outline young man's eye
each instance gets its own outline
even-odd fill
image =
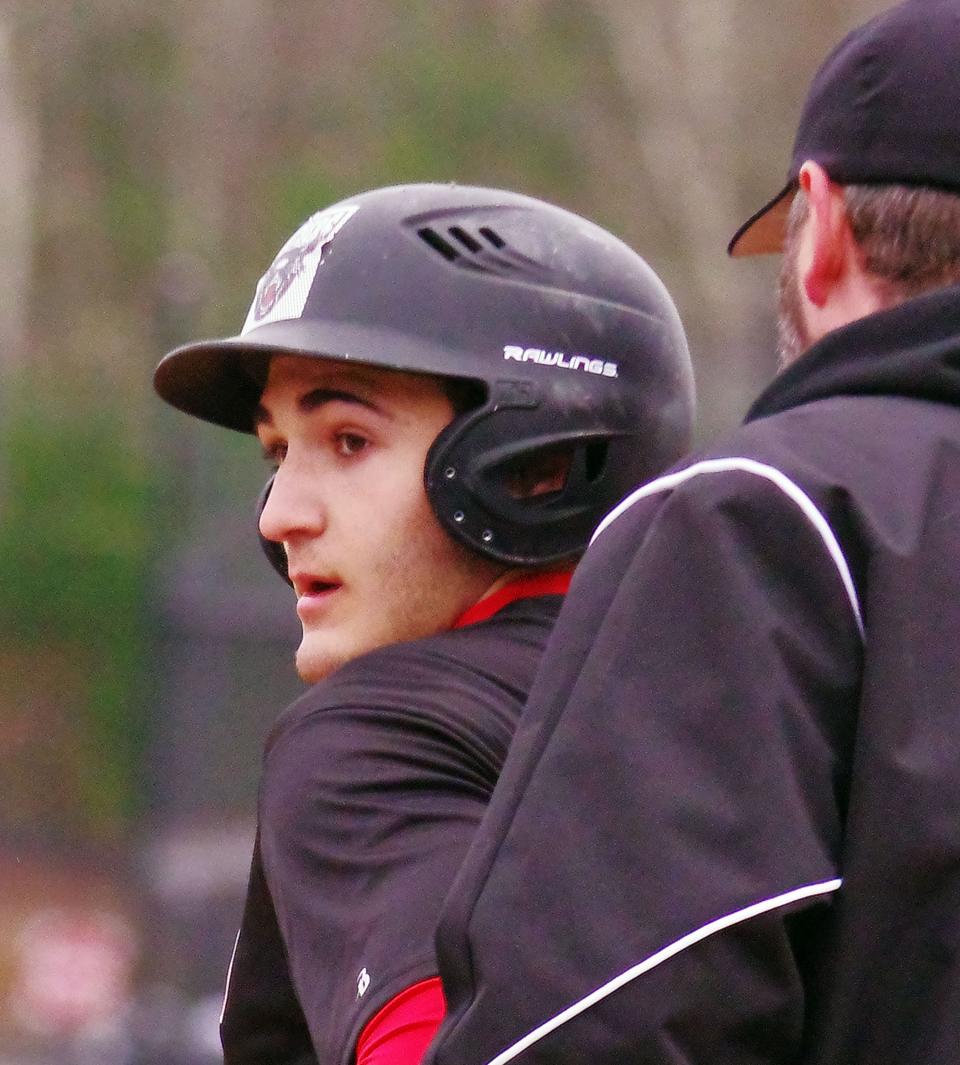
[[[355,433],[343,432],[336,435],[336,449],[339,454],[343,456],[351,456],[357,454],[365,449],[368,445],[369,441],[365,437]]]
[[[287,447],[285,443],[279,442],[265,445],[263,449],[264,460],[275,467],[279,467],[282,463],[286,455]]]

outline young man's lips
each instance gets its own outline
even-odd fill
[[[341,587],[340,582],[301,574],[296,574],[291,577],[297,597],[297,613],[301,616],[314,610],[322,608]]]
[[[298,597],[323,593],[339,586],[341,582],[333,577],[320,576],[305,571],[295,570],[289,570],[289,578]]]

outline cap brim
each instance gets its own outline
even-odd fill
[[[728,245],[728,254],[733,257],[741,257],[782,252],[784,245],[790,208],[797,188],[796,181],[790,181],[778,195],[752,216],[739,228]]]

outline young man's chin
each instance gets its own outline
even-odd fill
[[[352,657],[356,657],[357,652],[350,654],[341,648],[339,655],[332,647],[319,645],[319,641],[306,636],[302,641],[295,655],[295,662],[298,675],[304,682],[313,684],[323,680]]]
[[[296,654],[295,662],[298,675],[303,681],[312,684],[322,681],[346,663],[390,641],[385,638],[376,638],[375,634],[363,637],[352,634],[344,634],[344,638],[337,640],[330,633],[305,633]]]

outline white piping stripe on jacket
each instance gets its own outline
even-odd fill
[[[824,516],[809,497],[797,484],[776,468],[747,458],[733,457],[721,459],[705,460],[680,471],[657,479],[639,488],[625,498],[600,522],[591,539],[591,545],[607,527],[635,503],[655,493],[672,489],[683,482],[696,476],[713,473],[737,471],[750,473],[768,480],[774,484],[798,506],[816,529],[824,543],[838,571],[847,593],[861,638],[864,636],[864,627],[858,598],[849,567],[838,541]]]
[[[834,892],[842,885],[842,879],[805,886],[767,900],[762,901],[718,919],[682,937],[621,974],[535,1029],[491,1060],[487,1065],[505,1065],[545,1036],[630,982],[677,954],[717,932],[754,917],[803,899]]]
[[[230,959],[227,971],[219,1020],[219,1024],[222,1026],[224,1021],[227,1005],[234,965],[239,945],[241,930],[238,930],[235,940],[234,947]]]

